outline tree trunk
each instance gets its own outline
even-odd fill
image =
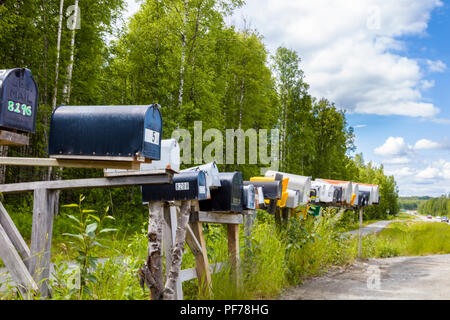
[[[63,12],[64,0],[60,0],[59,22],[58,30],[57,43],[57,54],[55,66],[55,79],[53,95],[52,107],[52,111],[56,108],[58,91],[59,70],[60,58],[60,52],[61,40],[62,28]],[[51,180],[52,173],[53,169],[53,167],[49,167],[48,171],[47,180]]]
[[[182,201],[180,213],[177,226],[175,242],[172,253],[172,264],[170,268],[169,274],[165,286],[163,296],[163,300],[175,300],[175,295],[176,287],[180,272],[186,237],[186,229],[189,221],[190,211],[190,201]]]
[[[52,110],[56,109],[57,100],[58,84],[59,74],[60,54],[61,37],[62,31],[63,8],[64,4],[64,0],[60,1],[59,22],[58,30],[57,45],[57,54],[55,66],[55,82],[53,96]]]
[[[150,290],[152,300],[161,300],[163,293],[163,260],[162,239],[163,217],[163,204],[160,202],[149,204],[149,213],[148,236],[148,255],[143,267],[138,271],[140,278],[140,283],[143,288],[145,284]]]
[[[180,84],[178,98],[178,108],[180,112],[182,105],[183,101],[184,83],[184,79],[186,55],[186,42],[187,26],[188,6],[188,2],[189,1],[185,0],[184,3],[183,27],[181,38],[181,45],[182,43],[181,52],[180,73]]]
[[[75,0],[75,4],[74,21],[71,40],[71,51],[69,63],[67,71],[67,81],[64,89],[65,99],[65,103],[68,104],[70,103],[71,87],[73,69],[74,59],[75,42],[76,30],[76,24],[78,20],[78,0]]]

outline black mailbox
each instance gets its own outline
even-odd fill
[[[207,199],[206,178],[204,171],[197,171],[195,172],[184,172],[179,174],[175,174],[171,184],[151,185],[142,185],[142,196],[143,202],[169,201],[180,200],[203,200]]]
[[[368,191],[359,191],[358,202],[358,206],[360,206],[365,207],[363,206],[368,206],[370,196],[370,192]]]
[[[23,68],[15,68],[17,69],[0,70],[0,127],[8,129],[16,130],[21,132],[34,133],[35,129],[36,116],[38,104],[38,87],[30,70]]]
[[[211,199],[206,200],[200,202],[200,210],[203,211],[235,212],[242,212],[243,208],[242,195],[243,184],[242,173],[240,172],[235,172],[231,173],[219,173],[221,187],[214,189],[210,190],[211,195]]]
[[[277,200],[281,199],[282,193],[282,182],[281,180],[277,180],[275,181],[246,181],[245,180],[244,185],[254,185],[255,188],[261,187],[263,188],[264,198],[266,199],[273,200]]]
[[[143,157],[154,160],[160,160],[162,129],[162,119],[158,104],[148,106],[60,106],[52,114],[50,129],[49,148],[49,155],[55,158],[104,157]]]

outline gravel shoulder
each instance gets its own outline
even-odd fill
[[[380,299],[387,300],[423,300],[450,299],[450,279],[448,275],[450,271],[450,254],[413,257],[399,257],[380,259],[370,259],[366,261],[358,261],[346,268],[335,267],[323,276],[308,279],[302,285],[286,290],[278,299],[283,300],[376,300]]]

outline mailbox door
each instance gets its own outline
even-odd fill
[[[255,196],[255,189],[254,185],[250,185],[252,184],[243,186],[243,195],[242,197],[243,201],[243,205],[244,209],[252,209],[250,210],[256,209]]]
[[[6,70],[0,70],[0,127],[31,133],[35,133],[35,126],[38,103],[38,87],[31,71],[25,68]]]
[[[156,160],[160,160],[161,156],[161,150],[162,128],[162,117],[159,109],[159,105],[153,105],[152,109],[148,109],[145,116],[143,152],[143,156],[147,158]]]
[[[281,181],[245,181],[243,185],[252,184],[256,187],[261,187],[263,188],[264,198],[266,199],[273,200],[277,200],[281,199],[282,193],[282,185]]]

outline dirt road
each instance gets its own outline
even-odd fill
[[[373,259],[357,262],[347,268],[337,268],[320,277],[309,279],[301,286],[287,290],[279,299],[286,300],[328,300],[369,299],[373,300],[382,299],[406,299],[410,300],[421,299],[431,300],[438,299],[450,300],[450,254],[445,255],[438,255],[415,257],[399,257],[383,259]]]

